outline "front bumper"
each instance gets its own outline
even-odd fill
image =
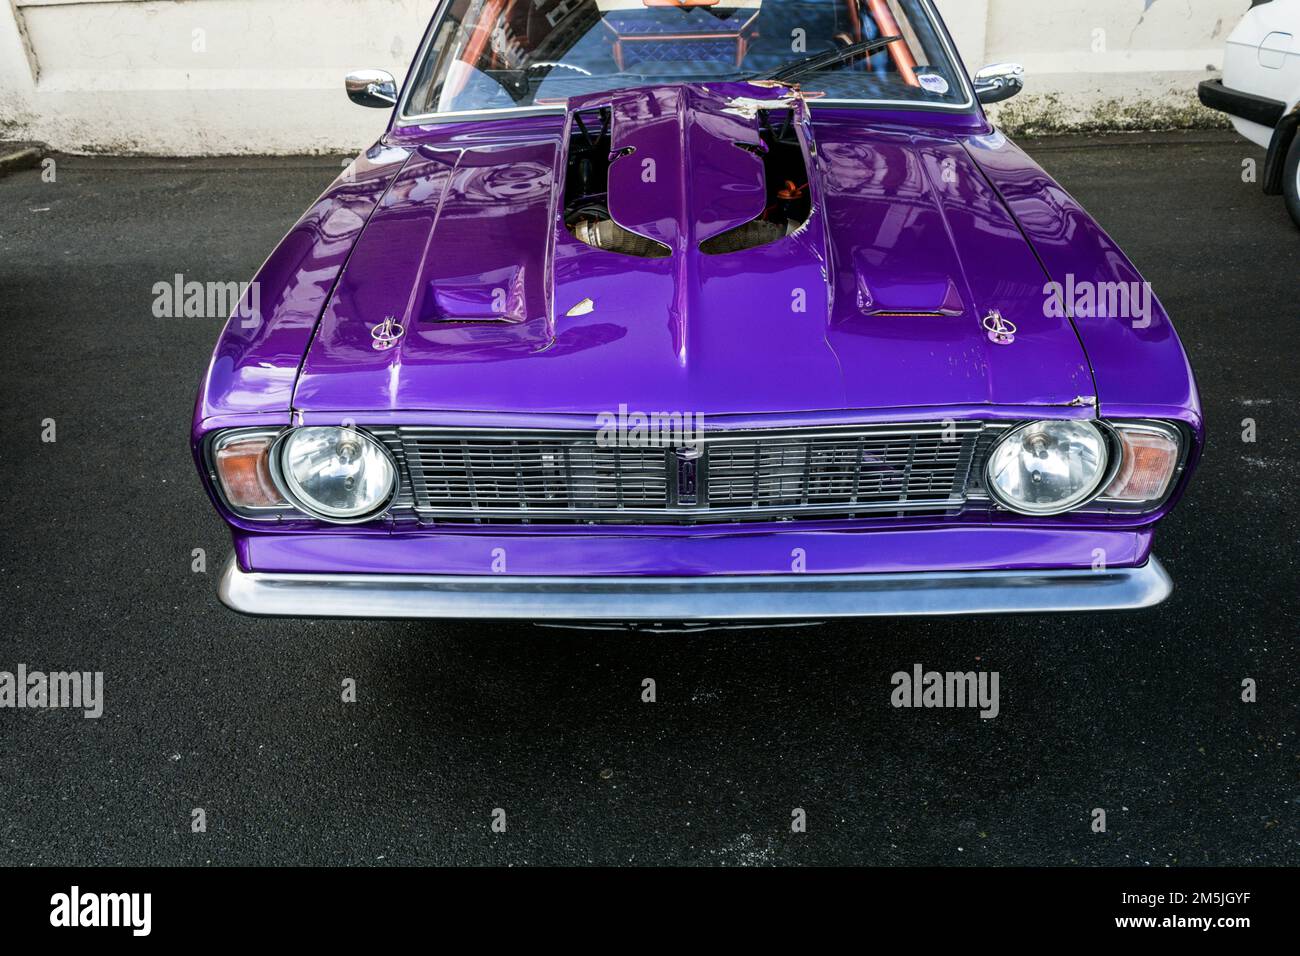
[[[495,575],[327,574],[244,572],[232,556],[222,576],[219,597],[231,609],[252,615],[315,618],[430,618],[570,622],[735,622],[819,620],[835,618],[1129,610],[1157,605],[1172,593],[1171,578],[1153,555],[1142,567],[1090,570],[948,571],[870,574],[659,577],[530,577]]]

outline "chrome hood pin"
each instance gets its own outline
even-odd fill
[[[984,319],[982,324],[988,334],[989,340],[998,345],[1009,345],[1013,343],[1018,330],[1016,325],[1004,319],[999,310],[993,309]]]
[[[373,348],[378,351],[385,351],[394,347],[404,334],[404,326],[395,322],[394,316],[387,316],[383,322],[372,329]]]

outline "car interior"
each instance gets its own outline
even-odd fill
[[[908,17],[907,4],[891,0],[545,0],[457,0],[415,79],[407,115],[562,104],[569,98],[605,90],[688,80],[736,80],[757,78],[803,58],[880,38],[900,37],[880,51],[836,61],[800,83],[812,95],[863,100],[950,101],[960,90],[935,32],[927,17]]]

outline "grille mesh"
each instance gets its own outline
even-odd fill
[[[891,440],[860,439],[756,441],[726,445],[709,451],[709,505],[778,506],[866,503],[946,502],[963,491],[956,483],[965,445],[935,437],[912,436]]]
[[[550,512],[590,509],[665,508],[667,503],[666,451],[662,449],[627,449],[598,447],[594,441],[515,439],[504,440],[478,436],[455,439],[404,439],[417,507],[423,510],[506,510]]]
[[[972,463],[983,429],[977,422],[846,429],[709,432],[699,459],[672,447],[631,448],[600,445],[592,432],[460,431],[402,427],[384,437],[410,476],[403,498],[420,518],[501,522],[538,521],[546,522],[693,523],[704,521],[764,521],[806,517],[953,512],[965,504]]]

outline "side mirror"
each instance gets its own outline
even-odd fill
[[[983,104],[990,104],[1004,101],[1018,94],[1024,88],[1024,66],[1014,63],[1002,63],[987,66],[974,75],[974,86],[978,100]]]
[[[366,69],[354,71],[348,74],[345,80],[346,91],[350,99],[355,103],[366,107],[390,109],[397,103],[397,88],[395,78],[386,71]]]

